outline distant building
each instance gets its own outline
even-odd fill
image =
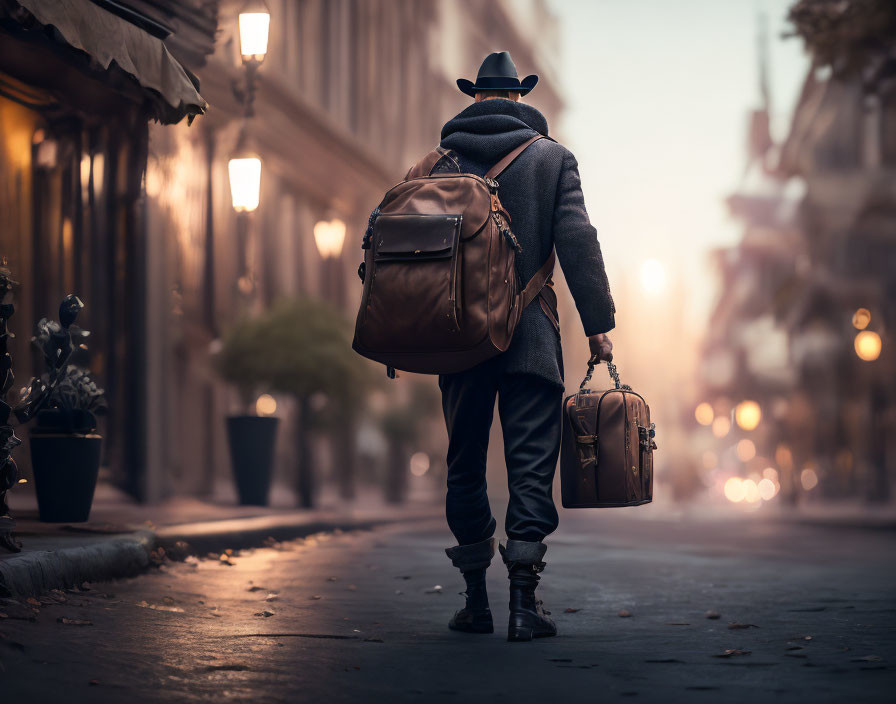
[[[744,398],[759,402],[763,420],[753,432],[734,428],[719,445],[729,446],[741,436],[755,443],[757,459],[728,465],[732,472],[759,474],[765,465],[775,470],[783,496],[793,502],[802,494],[889,500],[896,467],[896,355],[892,342],[896,278],[896,85],[895,34],[882,28],[881,20],[890,14],[890,27],[896,27],[896,10],[885,3],[851,7],[849,31],[834,23],[815,21],[830,10],[815,0],[801,0],[790,15],[815,58],[794,113],[790,132],[780,150],[770,143],[765,111],[756,112],[751,129],[750,167],[741,189],[729,199],[730,210],[746,224],[742,243],[716,254],[723,290],[711,320],[701,367],[702,394],[717,414],[727,415]],[[862,32],[889,36],[889,44],[860,41]]]

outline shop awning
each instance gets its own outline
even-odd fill
[[[198,92],[198,80],[171,55],[162,40],[88,0],[14,0],[41,25],[54,28],[65,43],[88,54],[102,69],[108,70],[113,63],[136,80],[141,87],[158,95],[161,99],[155,117],[164,123],[176,123],[186,116],[190,119],[206,110],[207,104]]]

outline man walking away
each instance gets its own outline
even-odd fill
[[[552,497],[552,483],[560,446],[563,375],[556,297],[550,282],[524,311],[508,350],[466,371],[439,376],[449,441],[446,510],[449,526],[459,544],[445,550],[466,581],[466,605],[451,618],[450,629],[474,633],[493,633],[493,623],[486,591],[485,573],[494,555],[496,522],[492,515],[486,491],[486,453],[496,396],[503,432],[510,498],[505,524],[507,543],[499,548],[510,578],[510,610],[508,640],[517,641],[556,635],[556,626],[534,596],[547,547],[542,540],[557,528],[558,516]],[[518,261],[520,281],[529,281],[554,249],[588,336],[591,354],[608,361],[612,359],[612,344],[605,333],[613,328],[615,311],[596,234],[586,213],[576,159],[567,149],[550,139],[540,139],[529,146],[499,177],[500,201],[511,217],[513,232],[522,248]],[[462,172],[483,175],[506,154],[538,134],[548,136],[548,123],[539,111],[519,101],[538,83],[534,74],[520,81],[509,52],[493,53],[483,61],[475,82],[459,78],[457,87],[476,101],[443,126],[440,145],[454,156],[442,161]]]

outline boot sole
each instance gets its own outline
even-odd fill
[[[553,637],[557,635],[556,632],[536,632],[532,629],[528,628],[512,628],[508,630],[508,635],[507,640],[510,642],[525,642],[540,638]]]

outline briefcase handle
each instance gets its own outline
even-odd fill
[[[600,364],[600,359],[598,355],[594,355],[589,359],[587,373],[580,386],[579,392],[583,392],[587,384],[592,378],[593,371],[596,365]],[[606,363],[609,374],[615,385],[615,389],[626,388],[630,388],[620,383],[620,378],[615,365],[608,360]]]

